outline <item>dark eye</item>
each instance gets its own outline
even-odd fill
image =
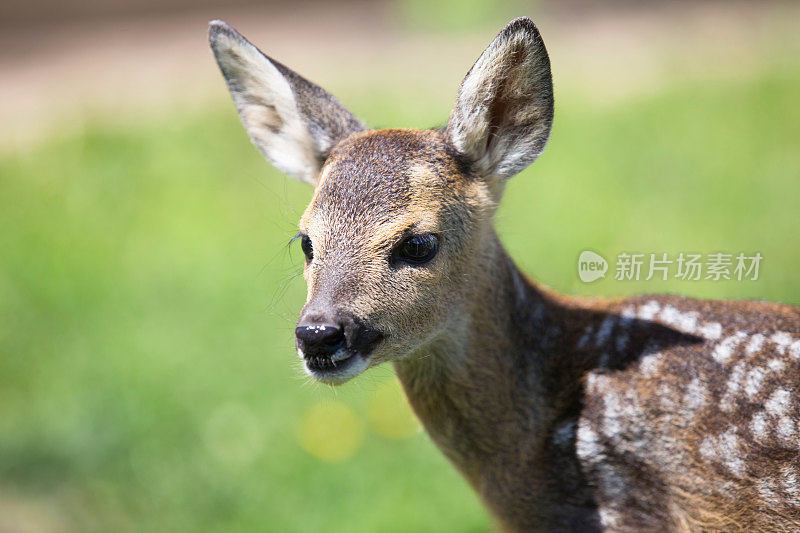
[[[438,248],[438,238],[432,234],[418,234],[407,238],[398,246],[393,254],[393,261],[401,261],[409,264],[416,265],[427,263],[436,255]]]
[[[307,235],[302,235],[301,240],[301,248],[306,257],[307,260],[310,261],[313,259],[313,248],[311,240]]]

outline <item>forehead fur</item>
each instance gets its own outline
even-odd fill
[[[300,225],[310,225],[314,219],[323,218],[328,225],[334,219],[341,223],[359,225],[410,224],[434,215],[442,208],[455,207],[463,198],[476,196],[471,191],[476,183],[467,176],[455,153],[439,131],[396,130],[374,130],[353,135],[341,143],[333,150],[322,171],[316,193]]]

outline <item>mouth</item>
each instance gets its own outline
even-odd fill
[[[307,367],[312,370],[321,372],[342,369],[347,366],[355,355],[354,353],[342,346],[331,354],[327,354],[306,356],[300,355],[303,357]]]
[[[305,356],[302,351],[298,349],[298,354],[304,362],[304,369],[309,376],[320,382],[336,385],[346,382],[364,371],[369,365],[369,356],[357,353],[345,347],[341,347],[331,354]]]
[[[367,326],[351,316],[347,321],[339,317],[335,320],[328,320],[334,324],[326,323],[320,319],[314,321],[302,320],[296,329],[296,342],[297,352],[304,364],[305,373],[317,381],[334,385],[346,382],[364,371],[370,366],[373,351],[383,338],[383,334],[375,329]]]

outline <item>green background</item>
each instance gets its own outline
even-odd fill
[[[53,520],[69,531],[486,531],[490,521],[470,490],[412,420],[388,367],[379,368],[336,390],[308,382],[299,368],[292,337],[293,323],[304,299],[301,251],[287,244],[311,191],[268,166],[248,141],[229,102],[145,118],[123,125],[101,120],[29,148],[0,155],[0,478],[5,501],[19,501],[38,522]],[[523,269],[539,281],[566,293],[616,295],[665,291],[700,297],[753,298],[800,304],[800,105],[800,68],[761,69],[735,78],[697,81],[677,77],[651,93],[600,104],[589,96],[590,88],[558,87],[556,121],[549,147],[537,163],[511,181],[497,219],[499,234]],[[684,281],[615,282],[611,277],[586,285],[577,279],[577,256],[589,248],[611,259],[619,252],[760,252],[763,256],[759,281],[688,282]],[[449,110],[439,102],[375,87],[340,84],[339,97],[370,125],[424,126],[445,121]]]

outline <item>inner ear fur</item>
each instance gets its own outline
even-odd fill
[[[520,18],[511,22],[501,31],[468,72],[461,85],[445,133],[455,147],[470,163],[477,174],[489,178],[508,178],[518,173],[532,163],[543,151],[551,130],[553,115],[553,92],[549,58],[543,41],[534,23],[529,18]]]
[[[267,56],[229,25],[221,21],[211,21],[209,28],[209,43],[232,96],[242,122],[252,141],[271,163],[294,178],[313,184],[317,182],[320,169],[333,147],[349,135],[367,128],[335,98],[324,90],[275,60]]]

